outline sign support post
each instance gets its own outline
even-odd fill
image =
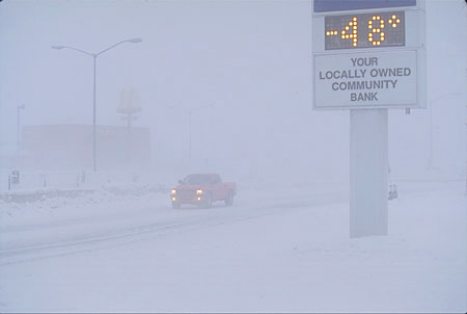
[[[388,234],[388,109],[409,109],[424,108],[426,104],[425,27],[425,0],[313,0],[312,30],[313,38],[313,66],[314,70],[313,93],[313,107],[317,110],[350,110],[350,237],[383,236]]]
[[[374,235],[387,235],[388,229],[388,109],[370,109],[366,110],[350,110],[350,237],[358,237]]]

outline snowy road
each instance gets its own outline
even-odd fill
[[[467,218],[463,183],[456,182],[430,185],[411,184],[402,188],[400,198],[390,203],[390,236],[356,239],[348,239],[348,212],[345,189],[303,186],[257,190],[252,188],[243,190],[233,208],[225,207],[220,204],[211,209],[170,209],[166,195],[111,199],[101,202],[85,204],[77,200],[38,208],[33,206],[3,209],[0,236],[0,312],[187,312],[246,312],[383,311],[448,312],[464,311],[467,307],[467,249],[461,239],[467,238]]]
[[[165,194],[159,195],[153,200],[154,204],[134,205],[129,208],[122,208],[115,212],[107,209],[104,213],[94,212],[84,217],[76,217],[77,209],[70,213],[71,217],[54,219],[50,217],[42,222],[9,226],[3,226],[1,233],[0,265],[7,265],[27,261],[122,245],[132,242],[161,236],[172,233],[182,232],[186,230],[202,228],[258,218],[267,215],[279,214],[284,211],[303,210],[315,206],[328,203],[342,201],[344,197],[344,193],[336,191],[318,192],[308,192],[295,188],[300,194],[293,196],[269,195],[254,192],[250,196],[250,203],[241,199],[234,207],[224,208],[223,203],[216,203],[212,209],[200,209],[188,206],[180,210],[173,210],[168,207],[169,203]]]

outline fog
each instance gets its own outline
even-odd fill
[[[21,111],[21,125],[92,124],[92,58],[71,50],[53,50],[50,46],[61,45],[78,48],[92,53],[100,51],[119,41],[136,37],[144,39],[140,44],[123,44],[97,58],[97,125],[126,126],[117,111],[123,89],[132,89],[137,96],[142,110],[132,125],[151,129],[151,174],[172,181],[190,171],[215,171],[237,180],[325,180],[346,182],[348,174],[349,113],[343,110],[325,112],[312,110],[311,5],[309,1],[88,1],[3,1],[0,11],[0,80],[1,155],[14,154],[16,150],[17,106],[24,104],[26,108]],[[427,59],[428,73],[427,110],[413,110],[409,116],[402,110],[392,110],[389,117],[390,163],[393,177],[404,178],[436,177],[451,178],[464,176],[466,160],[465,102],[466,68],[466,7],[462,1],[433,1],[427,1]]]
[[[426,102],[418,109],[388,109],[388,159],[385,154],[385,132],[379,132],[378,149],[351,149],[351,123],[359,111],[313,109],[313,64],[312,1],[290,0],[251,1],[151,0],[0,0],[0,312],[365,312],[465,312],[467,305],[467,247],[466,179],[467,163],[467,3],[463,0],[426,0],[426,19]],[[191,185],[179,180],[192,173],[210,173],[209,178],[221,176],[230,192],[213,201],[212,185]],[[350,157],[366,150],[380,171],[369,171],[364,163],[351,163]],[[181,195],[188,190],[191,203],[180,204]],[[364,231],[352,233],[352,225]],[[366,135],[363,126],[357,134]]]

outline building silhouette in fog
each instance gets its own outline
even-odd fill
[[[92,125],[76,125],[65,124],[61,125],[24,126],[22,131],[21,154],[21,163],[24,169],[37,170],[50,170],[54,171],[67,170],[92,170],[93,165],[92,142]],[[149,128],[134,127],[130,128],[118,126],[97,126],[96,132],[97,150],[97,171],[114,171],[145,168],[149,166],[151,161],[150,132]]]

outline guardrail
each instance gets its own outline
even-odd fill
[[[47,198],[58,197],[76,197],[80,196],[84,194],[89,194],[95,191],[91,189],[83,189],[67,190],[51,189],[49,190],[23,191],[22,192],[6,193],[0,194],[0,200],[1,200],[7,203],[22,203],[33,202],[43,200]]]
[[[158,192],[167,190],[162,184],[156,184],[152,181],[133,173],[125,172],[105,172],[77,171],[62,172],[26,171],[6,170],[4,169],[0,171],[0,200],[7,202],[31,202],[52,197],[74,197],[100,190],[114,194],[123,195],[137,195]]]

